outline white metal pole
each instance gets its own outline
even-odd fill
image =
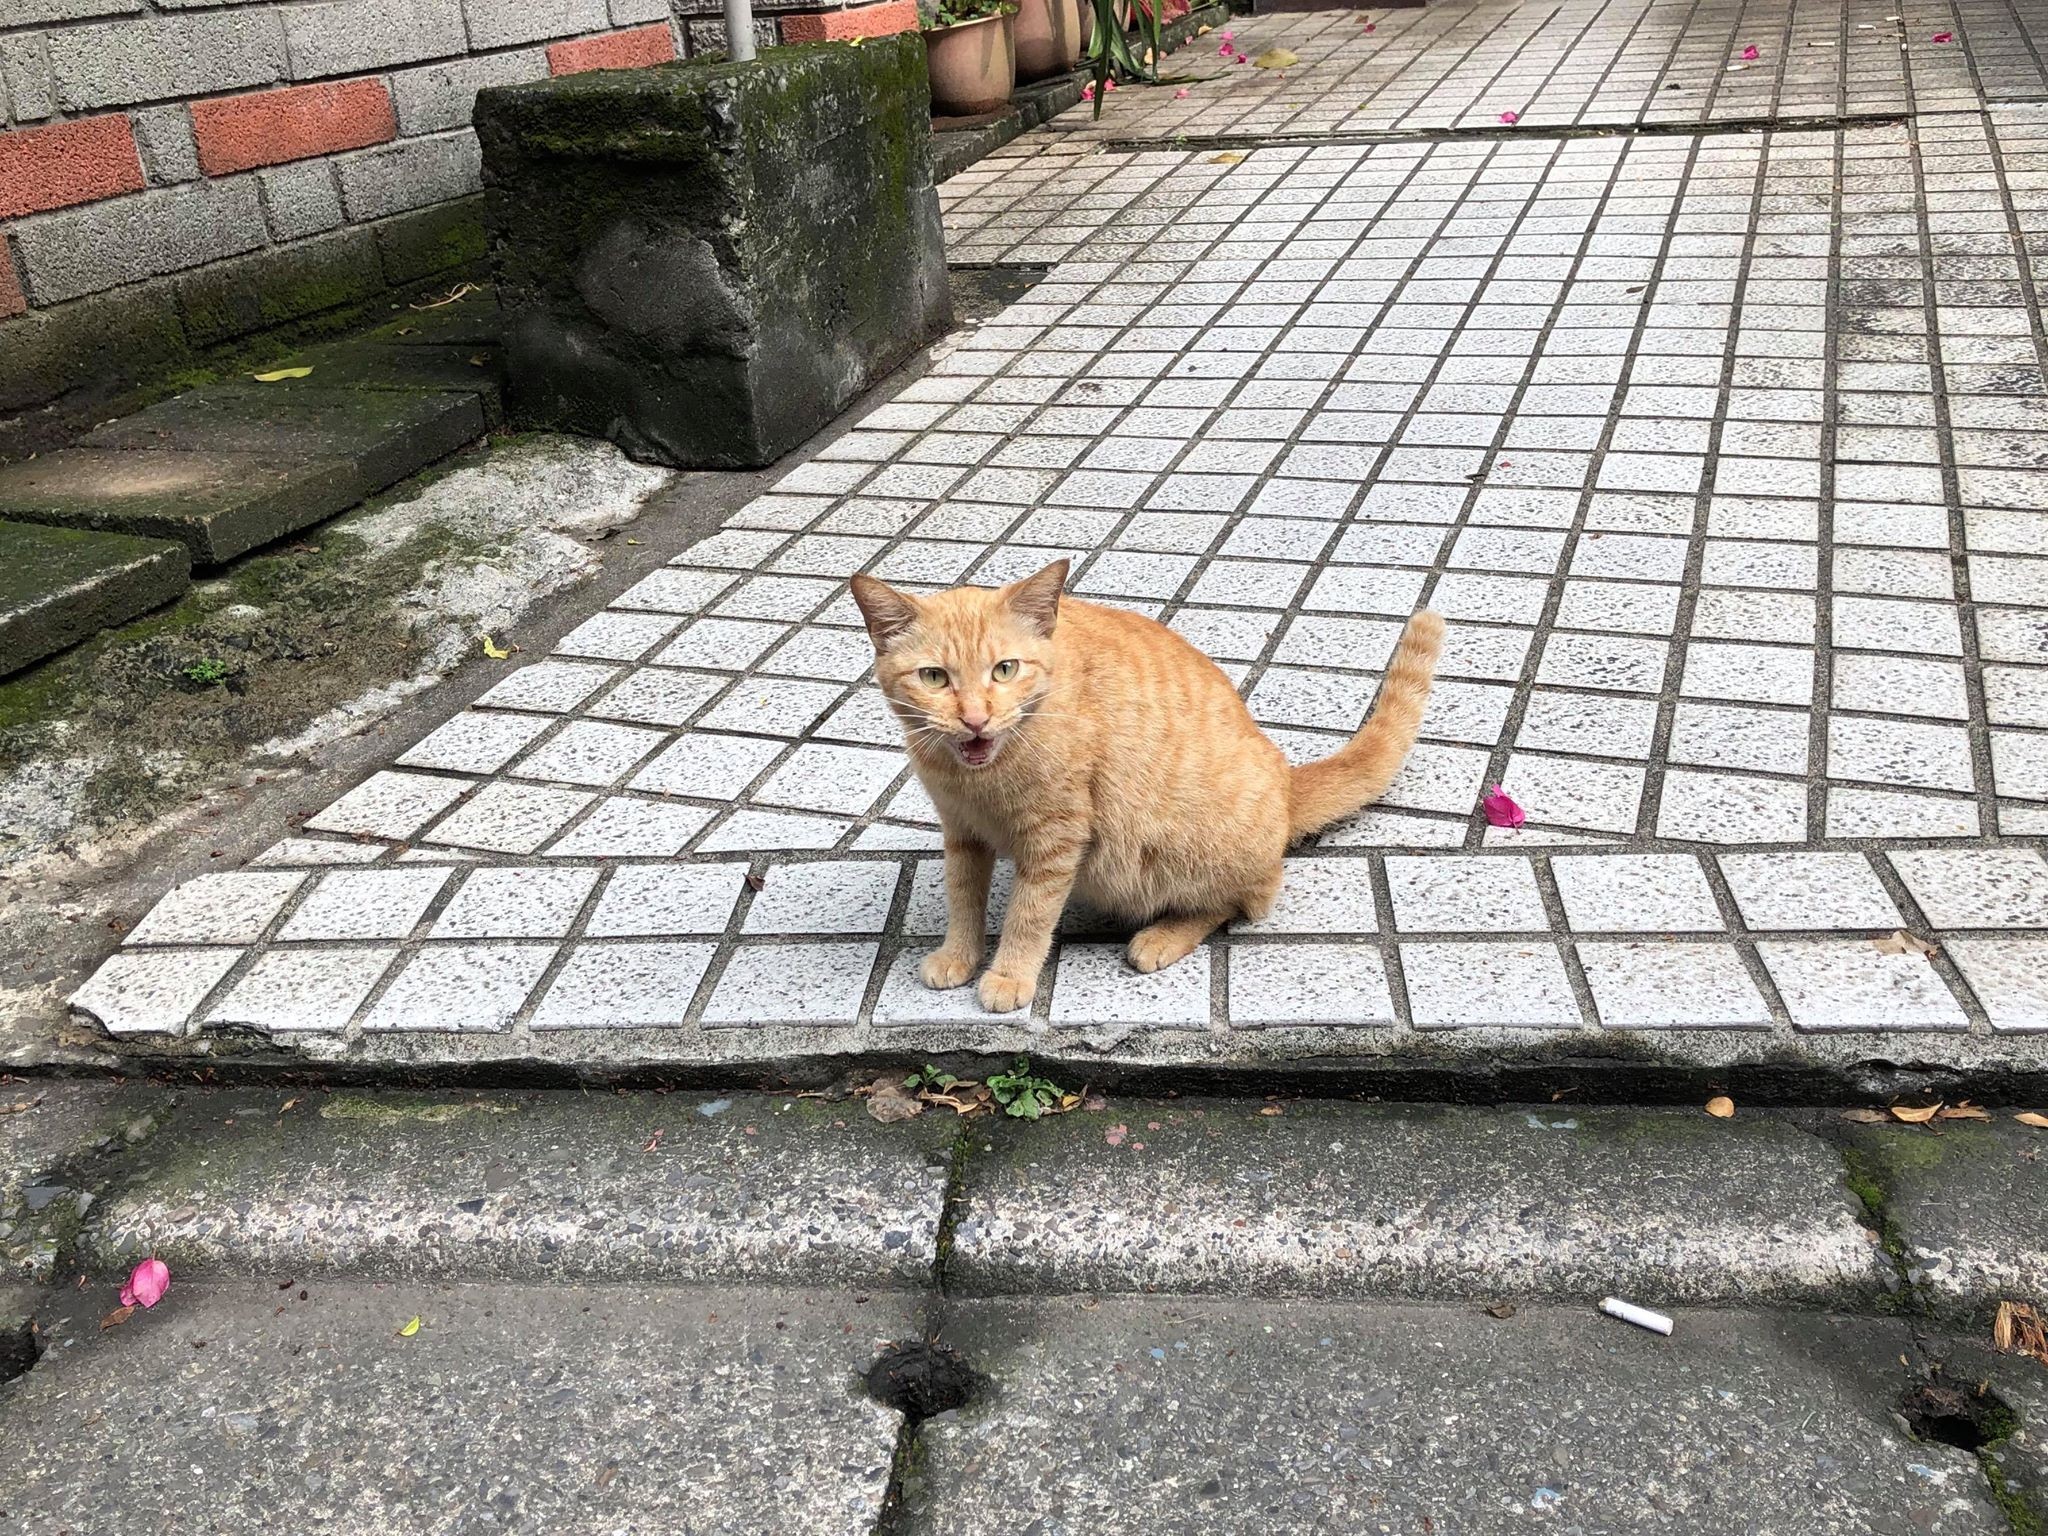
[[[755,59],[755,44],[751,0],[724,0],[724,17],[728,57],[734,62],[746,62]]]

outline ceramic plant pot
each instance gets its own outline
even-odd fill
[[[1082,0],[1021,0],[1014,21],[1017,78],[1026,82],[1070,72],[1079,66],[1084,46],[1084,9]]]
[[[1016,81],[1016,49],[1012,15],[999,15],[926,31],[922,34],[927,46],[930,89],[935,115],[970,116],[998,110],[1007,103]]]

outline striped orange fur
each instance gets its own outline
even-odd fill
[[[938,809],[944,831],[949,918],[946,940],[922,965],[921,978],[934,989],[963,985],[983,961],[990,877],[999,855],[1013,859],[1017,876],[999,947],[978,989],[982,1006],[1000,1013],[1028,1006],[1068,896],[1142,926],[1129,945],[1129,960],[1139,971],[1155,971],[1189,954],[1216,927],[1238,916],[1263,917],[1279,893],[1286,846],[1378,798],[1415,742],[1444,633],[1442,619],[1428,610],[1411,616],[1381,685],[1373,714],[1350,741],[1331,757],[1294,769],[1262,732],[1223,671],[1173,630],[1144,616],[1062,597],[1067,561],[999,590],[965,587],[923,597],[902,593],[871,577],[855,576],[852,590],[876,646],[878,683],[903,725],[914,769]]]

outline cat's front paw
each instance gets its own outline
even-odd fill
[[[933,990],[946,990],[959,987],[970,979],[979,962],[979,957],[942,947],[925,958],[920,968],[920,978],[924,986]]]
[[[1036,978],[1021,979],[992,971],[982,978],[978,991],[979,1001],[984,1009],[993,1013],[1009,1013],[1028,1007],[1036,991]]]

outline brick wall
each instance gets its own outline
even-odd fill
[[[387,292],[455,273],[478,258],[479,153],[469,117],[478,88],[589,69],[643,66],[724,46],[719,0],[0,0],[0,419],[163,372],[238,336],[360,306]],[[874,35],[916,24],[909,1],[756,0],[762,43]],[[0,428],[0,458],[18,440]]]

